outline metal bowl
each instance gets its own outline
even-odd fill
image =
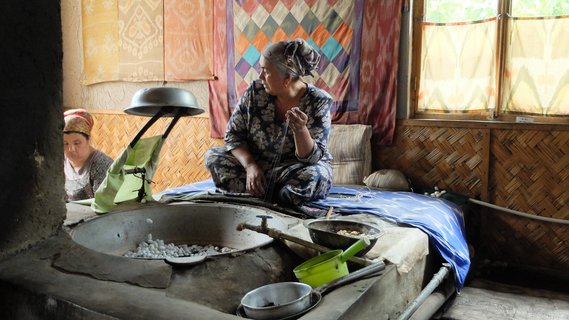
[[[270,319],[280,319],[294,315],[304,311],[311,306],[311,302],[312,286],[298,282],[279,282],[260,287],[248,292],[241,300],[241,304],[245,313],[248,318],[265,320]]]
[[[345,250],[364,236],[370,240],[370,244],[355,255],[362,256],[371,250],[381,235],[380,229],[369,224],[359,222],[344,220],[334,220],[314,220],[306,223],[311,238],[314,243],[324,246],[330,249],[338,249]],[[345,235],[337,233],[344,231],[358,233],[351,235]]]
[[[198,106],[197,100],[191,92],[180,88],[168,87],[155,87],[153,88],[146,88],[138,90],[133,96],[129,107],[124,110],[125,113],[134,115],[145,116],[154,116],[160,110],[165,108],[165,112],[162,117],[173,117],[180,112],[182,116],[191,116],[203,113],[205,111]]]

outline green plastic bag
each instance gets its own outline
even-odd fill
[[[142,138],[135,143],[134,147],[127,146],[111,165],[107,171],[107,175],[95,193],[94,200],[90,207],[98,214],[108,213],[115,206],[120,203],[137,199],[140,201],[153,201],[152,191],[150,182],[156,170],[159,156],[164,140],[162,135],[146,138]],[[139,171],[144,168],[144,174],[140,173],[124,173],[134,170]],[[138,198],[142,195],[141,199]]]

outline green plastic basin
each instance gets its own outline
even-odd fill
[[[298,280],[309,285],[314,288],[322,285],[349,274],[346,261],[369,244],[369,240],[365,239],[360,239],[345,251],[341,250],[333,250],[310,259],[294,268],[294,273]]]

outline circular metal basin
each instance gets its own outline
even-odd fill
[[[266,235],[249,230],[237,231],[237,224],[242,223],[258,225],[262,222],[258,215],[268,215],[274,218],[267,221],[268,227],[286,231],[287,225],[269,210],[258,208],[237,205],[218,203],[177,203],[171,204],[142,205],[133,209],[108,213],[86,222],[80,224],[70,231],[71,238],[77,243],[85,247],[98,252],[111,255],[123,256],[127,252],[133,250],[151,234],[153,239],[162,239],[165,243],[184,244],[213,245],[221,247],[228,247],[241,251],[247,250],[263,246],[272,242],[272,238]]]

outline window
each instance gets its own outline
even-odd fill
[[[515,121],[519,116],[530,117],[539,121],[569,123],[569,2],[565,0],[415,0],[413,16],[413,47],[411,85],[411,101],[415,118],[441,118]]]

